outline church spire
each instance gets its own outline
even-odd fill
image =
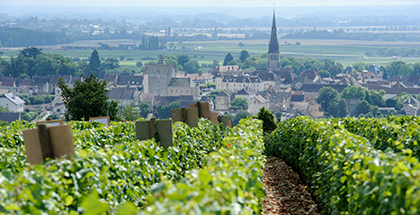
[[[277,38],[277,33],[276,22],[275,15],[275,11],[273,8],[273,18],[271,32],[271,36],[269,44],[269,52],[279,52],[279,44]]]

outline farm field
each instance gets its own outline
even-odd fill
[[[320,40],[302,39],[298,40],[292,39],[288,40],[280,39],[280,51],[283,56],[298,57],[312,57],[318,59],[330,58],[341,63],[345,66],[349,66],[356,62],[374,63],[378,65],[384,65],[390,61],[392,61],[392,57],[375,57],[365,58],[364,56],[367,51],[374,52],[381,48],[389,47],[400,48],[405,48],[420,47],[420,42],[405,42],[367,41],[345,40]],[[268,48],[268,40],[244,40],[238,39],[236,40],[206,41],[183,42],[182,44],[174,43],[176,49],[172,50],[141,51],[121,50],[99,50],[99,56],[105,58],[112,57],[119,58],[122,54],[126,58],[132,58],[132,61],[125,60],[120,62],[120,66],[134,68],[137,61],[147,62],[150,60],[140,60],[146,57],[152,57],[156,59],[161,55],[174,54],[186,54],[201,63],[212,63],[214,59],[223,62],[224,58],[227,53],[231,53],[237,59],[241,50],[245,49],[252,55],[259,55],[267,52]],[[49,50],[45,49],[44,53],[58,53],[68,57],[74,58],[87,59],[93,50],[61,50],[57,49]],[[71,44],[77,45],[95,45],[99,43],[116,44],[138,44],[142,41],[128,40],[114,40],[110,41],[78,41]],[[4,54],[1,58],[10,59],[9,55],[17,55],[19,51],[13,51],[3,50]],[[420,58],[400,58],[400,60],[410,63],[419,62]],[[239,42],[245,43],[243,47],[238,46]],[[302,45],[294,45],[299,41]],[[289,43],[292,45],[285,45],[285,42]]]

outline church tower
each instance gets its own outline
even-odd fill
[[[280,59],[279,42],[278,44],[277,33],[275,15],[275,11],[273,11],[273,18],[271,31],[271,35],[269,45],[268,58],[267,65],[267,69],[272,70],[277,70],[281,68]]]

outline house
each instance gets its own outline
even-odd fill
[[[143,76],[141,75],[118,75],[117,80],[117,86],[122,86],[120,87],[129,86],[134,86],[139,87],[143,85]]]
[[[226,89],[229,93],[236,92],[244,88],[247,88],[249,93],[255,93],[260,91],[264,91],[264,84],[260,78],[246,74],[247,75],[237,77],[235,76],[216,77],[216,89]]]
[[[322,109],[321,105],[314,100],[312,100],[309,102],[309,106],[310,116],[316,118],[323,118],[324,116],[324,111]]]
[[[197,72],[199,73],[193,74],[188,74],[187,72],[183,71],[178,71],[176,75],[176,78],[190,78],[190,81],[191,79],[193,85],[196,85],[205,84],[209,82],[214,82],[213,75],[210,73],[202,73],[202,71]]]
[[[108,92],[108,96],[110,100],[118,100],[123,107],[130,105],[132,102],[135,106],[139,105],[140,101],[140,96],[141,92],[136,88],[134,87],[130,87],[126,86],[128,87],[115,88],[111,88]]]
[[[227,110],[229,109],[230,101],[230,95],[224,91],[222,91],[216,95],[215,98],[215,109],[218,110]]]
[[[248,103],[248,108],[252,115],[257,115],[260,109],[260,108],[264,107],[265,109],[269,109],[269,101],[260,95],[257,95],[250,99]]]
[[[407,115],[413,116],[417,116],[417,112],[420,108],[420,102],[412,96],[410,95],[403,103],[402,111],[403,109]]]
[[[211,74],[216,77],[225,76],[241,76],[243,75],[243,71],[241,70],[240,66],[236,65],[230,65],[226,66],[220,66],[212,67]]]
[[[168,95],[171,96],[190,95],[191,95],[195,98],[198,98],[199,94],[199,87],[197,86],[192,86],[193,84],[189,78],[172,78],[169,84],[168,89]]]
[[[20,121],[21,119],[21,113],[14,113],[8,112],[6,113],[0,113],[0,121],[5,121],[9,123],[13,122],[14,121]]]
[[[0,106],[5,108],[11,112],[23,112],[25,103],[21,98],[16,95],[15,95],[12,93],[8,93],[0,96]]]
[[[250,99],[256,95],[254,94],[251,95],[251,94],[246,91],[248,90],[242,89],[235,94],[235,98],[244,98],[248,103]]]
[[[168,91],[168,87],[171,81],[171,79],[175,77],[175,72],[173,64],[167,65],[161,56],[159,60],[158,64],[145,64],[145,69],[143,75],[143,89],[144,93],[149,93],[154,95],[165,96],[169,95]]]

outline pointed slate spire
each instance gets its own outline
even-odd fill
[[[273,18],[271,32],[271,36],[269,44],[269,52],[279,52],[279,45],[277,37],[276,21],[275,16],[275,10],[273,10]]]

